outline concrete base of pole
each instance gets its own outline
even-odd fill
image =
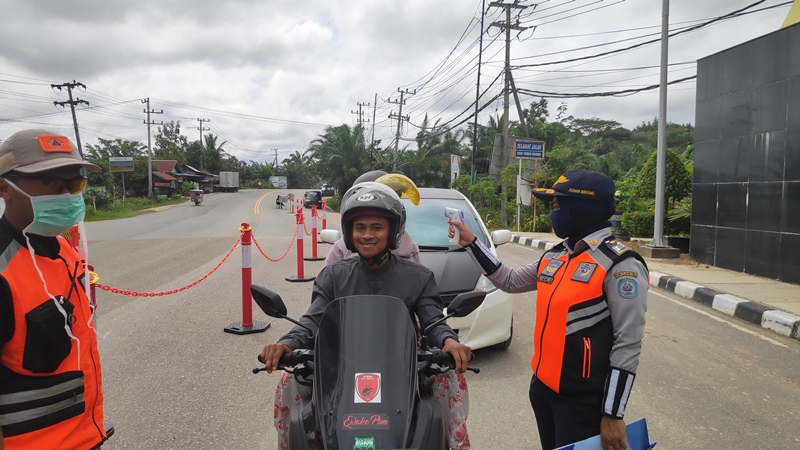
[[[655,247],[648,245],[644,245],[637,248],[637,252],[642,256],[646,258],[657,258],[664,259],[679,258],[680,254],[680,249],[671,247]]]
[[[285,279],[286,281],[295,282],[303,282],[312,281],[317,277],[313,276],[309,277],[308,276],[304,277],[290,276],[292,277],[286,277]]]
[[[268,322],[253,320],[253,325],[248,327],[242,326],[242,321],[235,322],[224,328],[225,332],[239,335],[252,334],[257,333],[264,332],[272,325]]]

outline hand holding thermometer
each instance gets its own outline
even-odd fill
[[[450,220],[455,221],[459,221],[463,224],[466,223],[464,219],[463,211],[459,209],[447,207],[446,206],[444,215]],[[458,227],[454,227],[454,235],[450,242],[454,244],[459,244],[460,240],[460,235]]]

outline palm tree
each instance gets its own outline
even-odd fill
[[[318,174],[336,188],[340,194],[345,192],[361,174],[374,168],[370,162],[369,154],[365,139],[363,126],[359,124],[352,128],[347,123],[336,127],[328,126],[323,134],[319,135],[311,144],[309,151],[318,170]]]
[[[205,144],[202,152],[201,169],[213,173],[220,172],[222,159],[221,155],[224,151],[223,147],[228,141],[224,141],[217,146],[217,136],[209,133],[204,136]]]
[[[289,189],[297,189],[310,187],[313,183],[311,175],[311,156],[308,150],[301,155],[297,150],[282,162],[283,171],[287,177],[287,184]]]

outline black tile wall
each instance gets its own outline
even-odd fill
[[[697,100],[696,111],[690,256],[698,262],[800,284],[800,23],[724,51],[698,61]]]

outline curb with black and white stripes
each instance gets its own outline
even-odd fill
[[[772,331],[796,339],[800,339],[800,316],[741,298],[663,273],[650,271],[649,278],[651,285],[710,307],[725,314],[738,318]],[[517,236],[512,236],[512,241],[519,244],[546,250],[553,247],[556,243]]]

